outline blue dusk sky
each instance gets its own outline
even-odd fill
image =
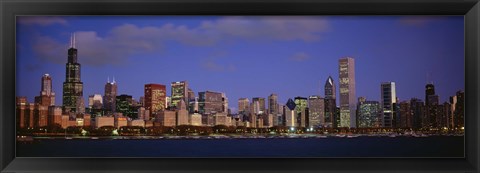
[[[42,75],[48,72],[52,77],[57,106],[62,104],[62,86],[65,79],[65,68],[71,33],[76,33],[76,47],[78,51],[78,60],[81,65],[81,79],[84,85],[84,96],[88,104],[88,95],[99,94],[104,95],[104,86],[108,78],[115,78],[118,85],[118,93],[132,95],[137,101],[143,94],[144,83],[157,83],[166,85],[170,96],[170,82],[187,80],[197,97],[199,92],[208,90],[226,93],[229,100],[229,106],[234,112],[238,105],[238,98],[267,97],[272,93],[277,93],[280,104],[285,104],[288,99],[298,96],[307,97],[311,95],[324,96],[324,84],[330,74],[336,83],[338,96],[338,59],[348,56],[355,59],[356,97],[364,96],[369,100],[380,101],[380,83],[388,81],[396,82],[397,97],[402,101],[415,97],[423,100],[427,81],[433,82],[442,103],[459,90],[464,90],[464,16],[261,16],[244,17],[240,16],[73,16],[35,17],[23,16],[17,18],[16,33],[17,39],[16,96],[27,96],[28,102],[33,102],[35,96],[39,95]]]

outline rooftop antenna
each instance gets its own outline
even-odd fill
[[[115,83],[115,79],[113,75],[113,83]]]
[[[107,78],[107,83],[110,83],[109,79],[109,75]]]
[[[75,31],[73,34],[73,48],[77,47],[76,46],[76,42]]]
[[[70,48],[74,47],[73,46],[73,33],[71,33],[70,42]]]

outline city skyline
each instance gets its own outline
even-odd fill
[[[422,99],[425,85],[430,81],[434,83],[441,102],[448,101],[449,96],[454,95],[456,91],[464,89],[463,52],[463,17],[432,17],[428,18],[416,17],[410,17],[414,22],[398,17],[366,17],[362,18],[346,17],[306,17],[300,18],[286,17],[282,18],[264,17],[204,17],[216,22],[201,22],[201,28],[188,30],[198,21],[198,17],[171,17],[167,19],[174,20],[180,18],[180,23],[184,22],[186,25],[165,24],[161,27],[147,26],[142,27],[129,24],[125,24],[113,29],[139,29],[143,32],[149,32],[153,34],[162,29],[173,29],[171,37],[180,37],[179,33],[201,31],[199,38],[207,33],[212,34],[204,31],[218,31],[220,35],[231,37],[231,41],[224,38],[220,40],[213,40],[211,44],[216,44],[226,42],[226,46],[219,48],[206,47],[207,50],[201,52],[212,55],[209,60],[191,63],[182,59],[174,58],[162,64],[172,64],[176,70],[168,71],[169,67],[155,68],[150,70],[143,68],[132,68],[128,65],[123,64],[109,65],[117,61],[98,63],[88,61],[92,60],[91,56],[96,54],[87,48],[86,44],[101,44],[103,39],[113,39],[114,31],[103,36],[99,29],[96,33],[74,30],[77,35],[78,60],[82,67],[82,81],[84,85],[84,100],[88,100],[88,95],[99,94],[103,95],[103,85],[108,82],[104,79],[115,77],[118,84],[118,95],[124,94],[133,95],[136,100],[143,95],[143,85],[149,83],[156,83],[168,86],[166,93],[171,93],[169,83],[179,81],[188,81],[196,96],[200,92],[209,90],[226,93],[230,101],[230,105],[234,105],[239,98],[250,98],[259,97],[266,98],[272,93],[276,93],[280,104],[285,104],[287,99],[299,96],[306,97],[313,95],[325,96],[323,85],[328,76],[332,76],[335,83],[339,88],[338,77],[338,60],[346,55],[319,60],[321,63],[313,63],[320,59],[307,50],[317,44],[322,43],[322,39],[327,39],[339,21],[347,23],[354,21],[363,21],[368,24],[356,24],[361,26],[376,23],[385,25],[394,23],[397,27],[402,25],[416,35],[415,30],[424,30],[432,25],[445,25],[451,28],[430,29],[431,37],[449,30],[458,31],[460,28],[462,32],[454,32],[447,38],[440,38],[440,43],[432,41],[425,45],[415,45],[420,47],[413,47],[409,49],[431,49],[445,51],[447,55],[436,56],[441,62],[437,64],[430,56],[423,59],[413,58],[414,62],[406,66],[400,61],[393,66],[382,67],[383,59],[376,57],[379,64],[379,69],[385,68],[394,73],[386,77],[381,74],[375,74],[376,68],[366,68],[370,60],[361,55],[365,52],[356,49],[358,56],[352,55],[355,60],[356,97],[364,96],[369,100],[380,100],[380,83],[390,81],[395,82],[397,86],[397,94],[400,100],[408,100],[413,97]],[[44,74],[50,74],[52,78],[52,83],[53,92],[60,93],[62,87],[57,85],[63,81],[63,76],[64,66],[67,61],[67,45],[61,50],[57,50],[59,44],[69,43],[63,40],[66,33],[43,33],[46,28],[54,26],[68,28],[72,25],[76,25],[73,21],[79,20],[85,23],[91,22],[98,17],[69,17],[65,18],[53,17],[44,17],[42,21],[37,17],[20,17],[17,24],[18,28],[17,42],[18,46],[17,53],[18,58],[17,69],[17,96],[27,96],[30,103],[40,90],[39,79]],[[285,56],[277,61],[266,61],[271,59],[267,58],[241,60],[236,54],[231,53],[232,49],[239,48],[241,52],[247,45],[238,44],[252,42],[254,46],[249,48],[255,50],[256,46],[260,45],[264,48],[269,48],[275,50],[276,47],[297,44],[290,51],[292,56]],[[297,24],[305,28],[295,28],[299,30],[307,30],[305,34],[268,35],[263,38],[251,38],[257,33],[252,31],[241,34],[224,28],[220,26],[236,26],[235,24],[241,26],[245,25],[256,31],[256,27],[271,28],[279,27],[280,28]],[[139,54],[147,57],[155,43],[145,37],[145,42],[139,42],[129,51],[122,53],[131,54],[125,57],[124,61],[128,61]],[[192,46],[184,46],[181,38],[170,38],[172,43],[164,46],[176,45],[180,47],[177,53],[179,57],[187,56],[181,53],[181,48],[199,51],[205,44],[198,47]],[[413,81],[421,81],[422,75],[410,73],[418,71],[418,68],[425,68],[425,73],[424,82],[410,82]],[[20,32],[38,27],[38,31],[33,32],[32,40],[25,41],[30,33]],[[129,63],[133,67],[137,67],[143,62],[144,66],[149,66],[149,59],[147,62],[137,61]],[[40,58],[47,55],[59,56],[63,62],[57,62],[55,58],[48,59]],[[272,71],[272,68],[279,75],[262,74],[263,70]],[[143,38],[139,33],[126,34],[125,37],[138,37]],[[101,43],[90,42],[91,34],[98,34],[94,39]],[[313,70],[310,66],[324,66],[325,70],[320,69]],[[105,49],[107,53],[117,54],[114,51],[126,51]],[[272,64],[281,67],[295,67],[277,69],[269,66]],[[85,56],[82,60],[82,43],[84,47]],[[116,19],[106,23],[113,23],[124,20]],[[57,94],[56,98],[58,106],[61,95]],[[345,49],[345,54],[351,54],[352,50]],[[104,41],[107,46],[120,46],[118,45],[107,45],[112,43]],[[43,41],[41,47],[34,42]],[[458,38],[450,39],[457,34],[462,36]],[[402,74],[397,74],[398,69],[403,69]],[[143,18],[143,20],[155,20],[155,18]],[[373,73],[380,78],[369,77]],[[28,50],[29,46],[33,51],[27,52],[21,50]],[[408,68],[412,65],[420,66],[416,68]],[[339,95],[337,91],[337,106],[339,101]],[[244,63],[251,64],[238,68]],[[262,51],[258,56],[270,51]],[[161,52],[160,55],[165,55],[170,53]],[[104,71],[109,71],[114,74],[110,75]],[[142,76],[153,72],[154,75]],[[462,25],[453,25],[461,21]],[[455,58],[461,52],[461,58]],[[160,38],[169,39],[166,35]],[[46,71],[42,68],[47,68],[52,71]],[[188,76],[194,74],[198,72],[197,76]],[[285,82],[288,78],[293,82]],[[263,75],[267,77],[257,77],[258,75]],[[303,50],[300,46],[307,46]],[[103,82],[100,82],[100,78],[104,78]],[[271,91],[274,87],[278,91]],[[222,48],[229,49],[228,51],[222,50]],[[147,52],[134,52],[143,50]],[[192,39],[190,34],[187,39]],[[45,50],[48,46],[52,49]],[[435,51],[430,53],[435,56]],[[459,44],[453,44],[458,40]],[[97,55],[103,55],[100,51]],[[199,67],[202,71],[196,71]],[[123,60],[120,55],[119,61]],[[97,74],[108,74],[103,76]],[[231,109],[237,106],[230,106]],[[37,36],[47,34],[47,36]],[[133,38],[123,38],[129,40]],[[139,41],[138,38],[132,40]],[[377,51],[372,51],[374,55]],[[199,82],[205,80],[209,82]],[[237,87],[229,88],[233,85]],[[111,17],[106,19],[115,19]],[[127,18],[131,20],[136,18]],[[261,70],[258,71],[258,65]],[[305,82],[296,82],[300,80]],[[374,40],[379,38],[371,38]]]

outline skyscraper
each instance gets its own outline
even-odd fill
[[[145,109],[149,110],[151,115],[155,114],[159,111],[165,110],[166,96],[166,87],[165,85],[157,84],[145,84],[144,90],[145,104]]]
[[[35,98],[35,103],[40,104],[44,106],[54,106],[55,104],[55,94],[52,90],[52,79],[50,75],[48,74],[44,74],[41,79],[41,88],[40,95],[36,97]]]
[[[246,114],[248,112],[249,106],[249,102],[248,98],[239,98],[238,103],[238,113],[241,114]]]
[[[361,128],[365,128],[380,127],[381,123],[379,120],[379,118],[381,114],[380,104],[376,101],[368,101],[365,99],[359,99],[357,111],[358,113],[358,117],[357,122],[358,120],[358,125],[357,127]]]
[[[414,129],[421,129],[424,123],[424,118],[425,110],[424,102],[419,99],[415,98],[412,98],[410,101],[410,105],[411,115],[413,120],[413,124],[412,125]]]
[[[465,103],[464,98],[465,100],[465,95],[464,91],[457,91],[456,94],[457,102],[455,106],[454,120],[455,124],[454,124],[456,128],[460,128],[460,129],[464,127],[464,113]]]
[[[266,107],[265,105],[266,101],[265,103],[265,98],[257,97],[253,98],[252,99],[252,103],[256,101],[260,102],[259,103],[259,111],[263,112],[261,113],[266,112]]]
[[[137,117],[138,109],[134,108],[133,103],[133,98],[131,95],[121,94],[123,95],[116,96],[116,102],[115,100],[116,109],[115,107],[116,112],[120,112],[125,116],[127,116],[133,119],[136,119]]]
[[[339,59],[339,72],[340,94],[340,122],[339,127],[345,127],[356,128],[356,106],[355,77],[355,63],[353,58],[349,57]]]
[[[325,112],[325,118],[324,122],[325,122],[324,126],[327,127],[333,127],[335,119],[336,101],[336,87],[332,77],[330,75],[326,81],[324,88],[325,94],[324,104]]]
[[[425,86],[425,108],[426,106],[425,113],[425,128],[432,128],[437,127],[437,121],[438,111],[439,99],[438,95],[435,94],[435,88],[433,84],[430,83]]]
[[[297,121],[295,111],[296,106],[295,102],[291,99],[289,99],[286,104],[285,109],[285,125],[288,127],[296,127],[297,125]]]
[[[276,94],[272,93],[268,98],[268,109],[270,114],[277,114],[279,112],[278,109],[278,96]]]
[[[309,126],[309,119],[308,102],[307,98],[301,97],[295,97],[294,99],[296,107],[295,108],[296,117],[297,121],[297,126],[300,127],[305,127]]]
[[[177,107],[177,103],[181,101],[179,100],[184,100],[186,104],[190,100],[186,100],[188,99],[188,82],[186,81],[181,81],[179,82],[172,82],[171,85],[171,106],[173,107]]]
[[[106,85],[105,83],[104,98],[103,96],[104,101],[103,102],[105,111],[111,113],[116,111],[116,103],[117,89],[117,85],[114,78],[112,82],[110,82],[108,78],[107,81]]]
[[[80,111],[81,104],[76,103],[83,99],[83,82],[81,82],[81,66],[77,60],[77,50],[75,47],[76,42],[75,41],[75,37],[74,33],[71,37],[70,47],[68,50],[68,61],[66,64],[66,78],[63,84],[63,107],[66,112],[75,112]]]
[[[383,127],[393,127],[392,120],[393,122],[393,117],[394,111],[397,109],[394,109],[394,103],[396,103],[396,96],[395,83],[393,82],[385,82],[381,84],[381,102],[383,115],[382,118],[383,123]]]
[[[310,96],[308,100],[309,114],[309,127],[316,127],[321,126],[323,127],[325,122],[324,113],[325,113],[324,108],[324,99],[319,96]]]
[[[198,101],[199,113],[204,115],[207,114],[212,114],[218,112],[223,112],[224,107],[224,103],[222,98],[222,93],[210,91],[206,91],[204,92],[200,92],[198,93],[199,97]]]

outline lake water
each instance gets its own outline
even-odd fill
[[[246,139],[161,139],[153,140],[131,139],[126,140],[118,139],[110,139],[90,140],[74,139],[70,140],[62,139],[52,139],[36,140],[30,143],[17,142],[17,157],[289,157],[287,158],[296,157],[464,157],[464,137],[460,136],[432,136],[423,138],[407,137],[372,137],[362,136],[354,138],[340,138],[336,137],[320,138],[300,138]]]

